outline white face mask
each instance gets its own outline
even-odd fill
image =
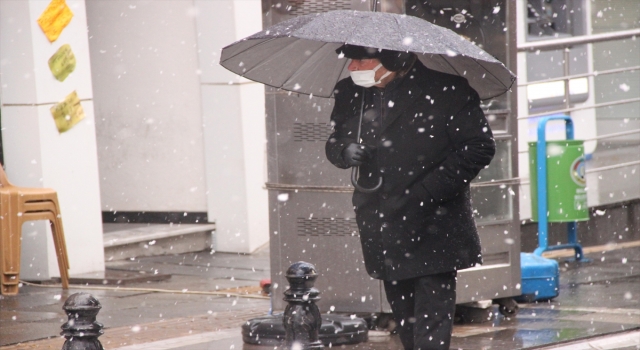
[[[377,82],[375,79],[375,74],[382,66],[381,62],[380,64],[376,66],[373,70],[368,70],[350,71],[350,75],[354,83],[355,84],[367,88],[381,83],[381,81],[392,73],[391,71],[387,71]]]

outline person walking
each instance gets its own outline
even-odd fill
[[[336,53],[351,60],[348,66],[351,76],[338,82],[334,89],[335,103],[331,116],[332,133],[326,143],[326,155],[329,161],[339,168],[359,167],[358,188],[374,188],[382,180],[380,189],[369,191],[356,189],[352,198],[367,272],[371,277],[382,280],[402,344],[407,349],[449,349],[455,309],[456,271],[482,264],[481,247],[471,208],[470,183],[490,162],[495,152],[495,142],[488,123],[480,107],[480,98],[465,78],[429,69],[420,62],[413,53],[378,49],[346,44],[337,49]],[[359,126],[362,130],[360,140],[356,137]]]

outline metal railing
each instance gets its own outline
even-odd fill
[[[517,51],[521,52],[541,50],[542,51],[568,48],[577,45],[617,40],[632,39],[640,35],[640,28],[630,30],[611,32],[613,33],[605,33],[590,35],[579,36],[568,38],[547,40],[525,43],[518,46]]]
[[[534,118],[557,113],[567,113],[582,110],[599,108],[638,102],[640,102],[640,97],[626,99],[583,106],[574,107],[570,105],[570,95],[569,82],[573,79],[629,72],[640,70],[640,66],[634,66],[587,73],[570,75],[569,70],[570,59],[569,55],[571,47],[585,44],[590,45],[595,43],[629,39],[636,40],[640,35],[640,28],[636,29],[567,38],[547,40],[525,43],[518,46],[517,52],[536,52],[563,49],[563,77],[552,78],[531,82],[518,83],[518,87],[526,87],[530,85],[544,83],[560,81],[564,81],[564,107],[539,113],[529,114],[516,118],[520,120]],[[640,161],[632,161],[596,168],[588,169],[586,173],[592,173],[625,167],[639,165]],[[585,141],[595,141],[604,139],[620,137],[640,133],[639,129],[607,134],[584,140]],[[527,153],[529,150],[523,150],[517,153]],[[523,184],[524,180],[519,183]]]
[[[612,165],[595,168],[586,169],[587,174],[616,169],[631,166],[640,165],[640,160],[636,161],[633,161],[624,163],[620,163]]]
[[[594,141],[605,139],[631,135],[631,134],[640,133],[640,129],[635,129],[633,130],[632,130],[621,132],[606,134],[591,138],[582,140],[585,142]]]
[[[601,71],[596,71],[589,73],[576,74],[564,77],[564,79],[570,79],[568,80],[593,76],[599,76],[638,70],[640,69],[640,66],[633,66],[629,67],[621,68]],[[562,76],[561,78],[550,78],[541,80],[537,80],[533,82],[518,83],[517,87],[525,87],[532,84],[537,84],[541,83],[552,82],[562,80]]]
[[[606,134],[591,138],[581,140],[585,142],[604,140],[602,139],[614,138],[618,137],[631,135],[633,134],[640,133],[640,129],[635,129],[627,131],[614,133]],[[519,153],[528,153],[528,150],[519,150],[518,154]]]
[[[553,78],[537,81],[520,83],[517,87],[526,87],[533,84],[538,84],[547,82],[564,81],[564,108],[518,117],[519,120],[533,118],[548,115],[552,113],[566,113],[574,111],[596,108],[606,107],[636,102],[640,102],[640,97],[603,103],[577,107],[571,107],[570,102],[570,94],[569,83],[571,79],[627,72],[638,70],[640,66],[634,66],[603,71],[574,75],[570,75],[569,65],[570,61],[569,53],[571,47],[578,45],[589,44],[617,40],[631,39],[635,40],[640,34],[640,28],[630,30],[573,37],[560,39],[546,40],[522,44],[518,46],[517,52],[545,51],[563,49],[563,77]]]

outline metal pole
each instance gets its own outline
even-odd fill
[[[538,233],[538,248],[534,250],[534,254],[541,256],[544,251],[548,249],[548,225],[547,180],[546,147],[546,125],[548,118],[543,118],[539,121],[538,128],[537,155],[537,181]]]
[[[582,247],[578,244],[577,237],[577,223],[575,222],[569,222],[568,224],[567,222],[568,228],[568,244],[573,246],[575,253],[575,257],[577,261],[582,260],[584,256],[583,255]]]
[[[74,350],[78,349],[89,350],[104,350],[103,346],[97,338],[103,334],[103,325],[95,321],[96,317],[101,308],[100,302],[90,294],[86,293],[76,293],[68,297],[63,307],[68,317],[68,321],[61,326],[62,330],[61,334],[66,340],[61,350]]]
[[[574,137],[574,130],[573,123],[570,117],[565,116],[542,117],[538,124],[538,138],[536,150],[537,154],[537,170],[538,224],[538,248],[534,249],[534,254],[541,256],[544,251],[549,250],[548,239],[548,205],[547,182],[548,182],[546,135],[546,126],[548,121],[553,120],[564,120],[566,124],[566,139],[571,141]]]
[[[611,33],[605,33],[590,35],[579,36],[568,38],[539,41],[521,44],[517,48],[518,53],[519,52],[541,50],[549,50],[560,49],[577,45],[616,40],[633,39],[640,35],[640,29],[631,29],[633,30],[618,31]]]
[[[382,175],[379,177],[378,182],[376,186],[372,188],[365,188],[361,186],[357,183],[358,175],[358,171],[359,167],[355,166],[352,169],[351,177],[351,181],[356,190],[365,193],[372,193],[376,191],[381,188],[383,181]],[[361,133],[363,118],[364,111],[365,95],[366,91],[364,87],[362,90],[362,97],[360,114],[356,138],[356,142],[360,144]]]
[[[322,349],[325,347],[319,339],[319,333],[322,323],[321,315],[317,306],[315,303],[320,299],[319,292],[314,286],[315,280],[318,275],[315,268],[312,264],[300,261],[293,264],[289,267],[286,273],[286,277],[291,287],[284,292],[285,296],[284,300],[288,303],[284,312],[283,323],[285,330],[286,349],[291,350],[295,349],[302,350]]]
[[[569,78],[567,78],[570,74],[570,48],[565,48],[563,53],[564,59],[563,63],[564,79],[564,105],[566,109],[570,109],[570,82]]]

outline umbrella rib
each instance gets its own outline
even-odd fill
[[[492,96],[487,97],[483,98],[481,97],[480,99],[484,101],[485,100],[487,100],[492,99],[507,93],[511,88],[512,85],[515,80],[515,78],[512,78],[511,80],[512,84],[509,87],[509,88],[504,91]]]
[[[476,59],[472,57],[472,61],[474,62],[481,67],[489,74],[493,77],[496,82],[497,80],[499,86],[502,86],[502,88],[506,88],[507,91],[510,87],[508,88],[503,84],[501,83],[500,79],[493,74]],[[460,74],[448,60],[441,55],[440,55],[443,59],[459,76],[464,77],[464,76]],[[482,100],[485,100],[496,97],[503,94],[504,93],[502,93],[495,96],[485,98]],[[513,80],[512,78],[512,82],[513,84]]]
[[[334,88],[332,90],[330,95],[328,96],[333,96],[333,95],[335,91],[335,85],[337,85],[338,82],[341,75],[344,70],[346,65],[349,60],[350,59],[346,59],[344,63],[343,64],[342,69],[339,70],[338,73],[335,84],[334,84]]]
[[[498,82],[498,83],[493,82],[504,90],[505,88],[505,91],[501,93],[494,96],[484,98],[480,98],[483,100],[487,100],[501,95],[505,93],[509,90],[511,86],[507,87],[503,84],[502,84],[501,80],[492,73],[485,67],[481,64],[479,60],[475,59],[473,59],[474,62],[481,67],[489,74],[494,78],[494,80]],[[512,84],[514,80],[515,79],[512,79]]]
[[[222,63],[234,58],[239,55],[246,52],[247,51],[256,47],[270,42],[271,41],[281,38],[282,37],[275,37],[260,42],[254,45],[250,46],[243,50],[242,50],[235,54],[227,58],[223,61],[220,62]],[[235,44],[232,44],[227,47],[230,47]]]
[[[261,67],[268,62],[268,60],[264,60],[242,74],[243,78],[246,74],[248,74],[254,70]],[[297,42],[302,39],[296,37],[295,40],[288,44],[279,51],[282,52],[288,48],[289,47],[297,43]],[[268,58],[271,59],[272,57]]]
[[[447,63],[456,74],[462,77],[464,77],[458,71],[447,59],[447,58],[442,55],[438,55],[443,59],[445,63]]]
[[[507,87],[503,84],[502,83],[498,77],[496,76],[489,70],[485,67],[476,59],[474,59],[474,62],[480,66],[489,74],[504,88],[506,88]]]
[[[277,39],[283,38],[286,36],[276,36],[271,38],[270,38],[259,43],[249,47],[231,56],[224,60],[226,61],[235,57],[243,53],[248,50]],[[228,48],[236,44],[238,42],[231,44],[224,48],[222,49]],[[285,37],[292,37],[291,33],[290,35],[289,35]]]
[[[320,46],[313,52],[306,61],[302,63],[298,69],[293,71],[291,75],[282,83],[282,86],[285,86],[294,75],[298,72],[300,68],[304,67],[305,64],[310,61],[313,56],[317,54],[320,50],[328,44],[330,43],[326,42],[322,42],[322,45]],[[297,39],[300,40],[304,40],[302,39]]]

